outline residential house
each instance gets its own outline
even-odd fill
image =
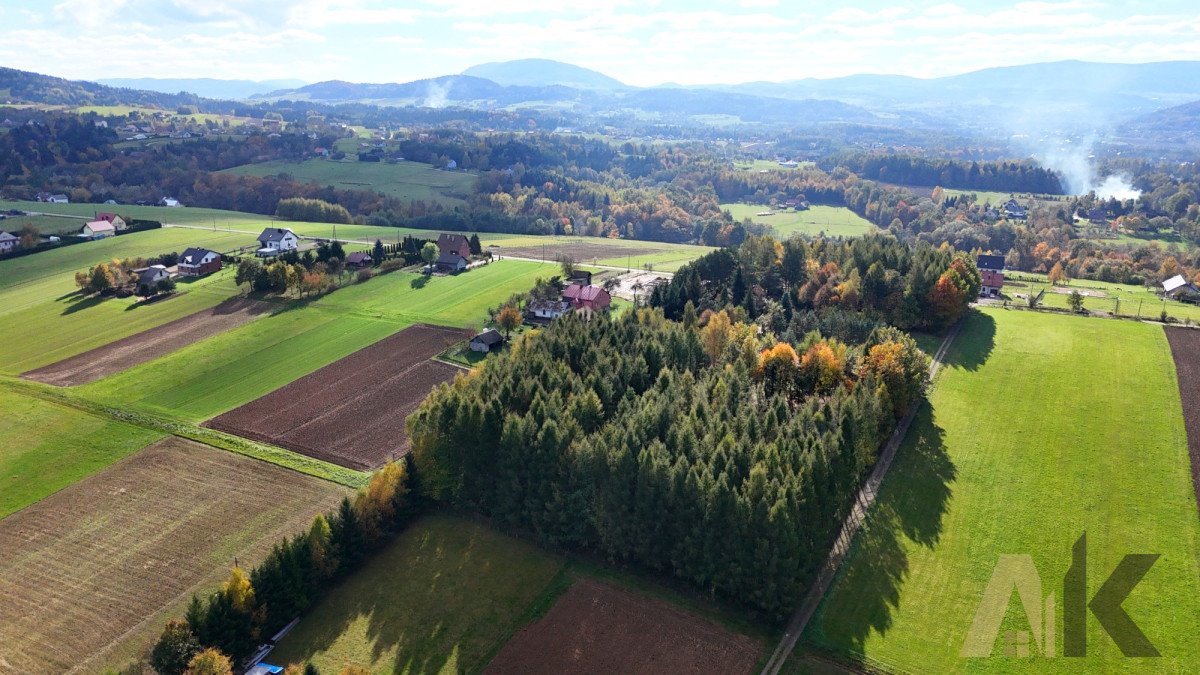
[[[503,344],[503,338],[497,330],[493,329],[489,329],[478,334],[471,339],[469,343],[469,348],[473,351],[478,352],[487,353]]]
[[[102,220],[97,220],[85,224],[82,229],[81,236],[92,239],[100,239],[116,235],[116,230],[112,223]]]
[[[467,259],[459,255],[455,252],[451,251],[440,255],[435,264],[437,271],[445,273],[451,273],[461,271],[468,267]]]
[[[980,272],[982,284],[980,297],[999,297],[1005,281],[1003,272],[1005,264],[1003,256],[995,255],[978,255],[976,263]]]
[[[19,244],[19,238],[8,232],[0,231],[0,254],[5,254],[14,250]]]
[[[447,161],[445,169],[449,170],[453,170],[457,169],[457,162],[452,159]]]
[[[49,202],[53,196],[50,192],[38,192],[35,196],[35,200],[38,202]]]
[[[159,206],[170,207],[179,207],[183,205],[176,199],[164,196],[159,202]]]
[[[582,285],[590,285],[592,281],[592,274],[590,271],[576,270],[570,276],[567,283]]]
[[[145,295],[149,295],[161,280],[170,279],[170,275],[165,266],[157,264],[140,271],[137,285],[139,292]]]
[[[125,231],[128,227],[126,221],[120,216],[114,213],[102,212],[97,214],[96,219],[106,221],[112,224],[117,231]]]
[[[223,264],[221,254],[204,248],[188,247],[178,259],[178,271],[181,275],[194,277],[203,276],[220,270]]]
[[[1200,292],[1194,285],[1190,283],[1181,275],[1176,275],[1162,283],[1164,296],[1173,298],[1179,295]]]
[[[536,300],[528,303],[526,310],[527,318],[542,322],[552,320],[564,315],[571,311],[571,303],[565,300]]]
[[[69,199],[67,195],[63,194],[53,194],[47,201],[54,203],[61,204],[65,204],[69,203]]]
[[[288,251],[295,251],[299,244],[299,237],[288,228],[265,228],[258,238],[261,247],[255,252],[258,257],[272,257]]]
[[[563,300],[569,302],[575,310],[585,308],[593,311],[599,311],[608,307],[611,303],[611,295],[604,288],[593,285],[580,285],[572,284],[564,288],[562,295]]]
[[[1001,208],[1004,214],[1007,219],[1025,219],[1027,216],[1027,209],[1014,199],[1010,199],[1002,205]]]
[[[469,239],[465,236],[460,234],[441,233],[438,238],[437,243],[441,255],[452,252],[463,258],[469,258],[471,255]]]
[[[346,265],[352,267],[370,267],[373,263],[373,258],[369,253],[363,252],[354,252],[347,255],[346,260]]]

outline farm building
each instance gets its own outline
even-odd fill
[[[151,266],[140,271],[137,285],[139,289],[153,289],[161,281],[171,277],[165,266],[160,264]]]
[[[346,265],[353,267],[367,267],[373,265],[373,258],[369,253],[363,252],[355,252],[347,255],[346,260]]]
[[[568,280],[569,284],[590,285],[592,281],[592,273],[588,271],[577,270],[572,272]]]
[[[981,276],[982,283],[981,296],[986,297],[999,297],[1005,281],[1003,273],[1005,264],[1003,256],[993,255],[979,255],[976,262]]]
[[[164,197],[160,200],[159,205],[166,207],[179,207],[183,205],[177,200],[173,198],[168,197]]]
[[[540,300],[530,302],[526,308],[527,316],[535,320],[551,320],[562,316],[571,311],[571,304],[564,300]]]
[[[1011,219],[1025,219],[1027,216],[1027,209],[1014,199],[1010,199],[1001,206],[1006,218]]]
[[[452,252],[463,258],[469,258],[471,254],[469,240],[465,235],[457,234],[441,233],[438,238],[437,243],[440,253],[444,255]]]
[[[1177,275],[1166,280],[1162,283],[1164,296],[1171,297],[1186,293],[1195,293],[1200,292],[1194,285],[1190,283],[1181,275]]]
[[[128,226],[125,220],[120,216],[114,213],[106,212],[101,212],[96,215],[96,220],[100,220],[108,222],[114,226],[115,230],[120,231],[127,230]]]
[[[93,239],[100,239],[116,235],[116,230],[112,223],[102,220],[97,220],[88,223],[83,226],[81,236]]]
[[[8,253],[15,249],[19,242],[18,238],[10,233],[6,232],[0,231],[0,254]]]
[[[466,269],[468,264],[467,259],[459,255],[454,251],[442,253],[435,263],[437,271],[445,273],[457,272]]]
[[[503,339],[500,333],[494,329],[489,329],[474,336],[469,342],[469,346],[472,351],[486,353],[497,347],[503,343]]]
[[[59,204],[64,204],[69,203],[69,198],[64,194],[54,194],[49,197],[48,202]]]
[[[272,257],[287,251],[297,250],[300,238],[288,228],[267,228],[257,237],[261,247],[255,253],[260,257]]]
[[[203,276],[218,271],[222,268],[222,256],[218,253],[204,248],[188,247],[178,259],[178,272],[184,276]]]
[[[601,287],[590,285],[577,285],[573,284],[567,286],[563,291],[562,297],[576,309],[587,308],[595,312],[606,308],[611,304],[611,295]]]

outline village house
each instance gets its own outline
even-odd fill
[[[590,285],[592,281],[592,271],[577,270],[572,272],[568,280],[568,283],[582,285]]]
[[[1197,287],[1190,283],[1181,275],[1176,275],[1162,283],[1164,297],[1173,298],[1180,295],[1200,292]]]
[[[562,295],[563,300],[569,302],[574,309],[587,309],[593,311],[599,311],[608,307],[611,303],[611,295],[602,287],[591,285],[582,285],[572,284],[564,288]]]
[[[92,239],[100,239],[116,235],[116,230],[113,224],[104,220],[97,220],[89,222],[83,226],[81,236]]]
[[[159,203],[160,206],[169,207],[179,207],[183,205],[176,199],[164,196]]]
[[[267,228],[257,237],[261,247],[255,252],[258,257],[272,257],[288,251],[297,250],[299,243],[299,237],[288,228]]]
[[[1005,281],[1003,272],[1005,264],[1003,256],[995,255],[978,255],[976,263],[980,273],[982,284],[980,297],[998,297],[1001,293]]]
[[[441,254],[435,263],[435,267],[439,272],[450,273],[461,271],[466,269],[468,265],[467,259],[460,256],[457,252],[451,251]]]
[[[52,203],[61,204],[65,204],[69,203],[69,199],[67,195],[59,193],[51,195],[46,201]]]
[[[370,267],[373,263],[373,258],[369,253],[363,252],[354,252],[347,255],[346,260],[346,265],[352,267]]]
[[[203,276],[220,270],[223,264],[221,255],[217,252],[202,248],[188,247],[179,258],[177,268],[180,275],[194,277]]]
[[[463,258],[469,258],[471,254],[469,241],[467,237],[461,234],[455,234],[443,233],[438,236],[437,244],[440,253],[444,254],[452,252]]]
[[[0,231],[0,254],[5,254],[14,250],[19,243],[19,238],[8,232]]]
[[[1027,216],[1027,209],[1014,199],[1010,199],[1001,206],[1004,214],[1007,219],[1025,219]]]
[[[151,294],[159,282],[171,277],[165,266],[158,264],[146,268],[140,271],[137,285],[140,293],[147,295]]]
[[[488,329],[478,334],[471,339],[469,343],[469,347],[472,351],[486,353],[503,344],[503,338],[497,330],[493,329]]]
[[[565,300],[537,300],[529,302],[526,309],[527,318],[531,319],[537,322],[546,322],[562,316],[571,311],[571,303]]]
[[[114,213],[106,212],[101,212],[96,215],[96,220],[100,220],[108,222],[114,226],[115,230],[120,231],[127,230],[128,226],[125,220],[120,216]]]

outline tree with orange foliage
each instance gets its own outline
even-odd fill
[[[928,380],[929,359],[919,348],[911,337],[894,328],[882,328],[882,334],[876,336],[883,341],[870,347],[861,362],[859,368],[859,377],[874,376],[877,382],[885,386],[892,410],[898,419],[908,411],[909,405],[917,399],[923,391]]]
[[[795,389],[796,379],[799,372],[799,359],[796,352],[792,346],[785,342],[778,342],[774,346],[764,350],[758,355],[758,362],[754,373],[757,379],[764,383],[768,396],[778,393],[782,393],[790,396]]]
[[[829,393],[845,380],[846,346],[835,340],[818,342],[810,347],[800,359],[798,380],[803,388],[821,394]]]
[[[384,534],[384,523],[390,522],[395,514],[397,507],[404,499],[407,494],[407,475],[404,462],[391,461],[386,464],[372,475],[366,489],[357,495],[354,506],[368,540],[376,541]]]
[[[1068,278],[1061,262],[1056,262],[1048,274],[1048,279],[1052,284],[1057,285],[1063,284],[1067,282]]]
[[[971,298],[967,289],[967,284],[954,268],[948,268],[938,279],[929,295],[929,302],[938,325],[945,326],[950,324],[957,320],[965,311]]]

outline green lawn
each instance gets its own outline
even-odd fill
[[[225,170],[224,173],[247,176],[267,176],[286,174],[299,181],[313,182],[342,189],[371,190],[402,199],[453,204],[460,203],[475,190],[476,175],[468,172],[437,170],[427,164],[405,161],[394,164],[384,162],[334,161],[323,159],[310,159],[300,162],[274,161],[240,166]]]
[[[769,206],[744,203],[721,204],[722,209],[729,211],[737,222],[749,217],[753,222],[771,226],[777,237],[786,238],[798,234],[809,236],[819,235],[853,237],[869,233],[877,229],[873,224],[844,207],[822,206],[813,206],[804,211],[778,210],[773,215],[765,216],[757,215],[772,210]]]
[[[379,276],[365,283],[348,286],[309,304],[257,320],[155,360],[78,388],[83,396],[108,404],[135,404],[157,412],[197,422],[246,403],[417,322],[454,326],[481,326],[486,319],[486,309],[499,304],[515,292],[528,290],[549,266],[505,260],[455,276],[426,278],[402,272]]]
[[[1110,313],[1117,309],[1121,316],[1139,316],[1157,320],[1164,308],[1170,317],[1182,321],[1200,322],[1200,306],[1169,300],[1164,301],[1157,293],[1155,288],[1107,282],[1075,279],[1056,288],[1050,287],[1045,274],[1015,272],[1006,274],[1005,293],[1011,297],[1018,293],[1023,295],[1047,288],[1042,304],[1051,307],[1065,308],[1069,306],[1068,295],[1073,289],[1085,294],[1084,309],[1091,311]]]
[[[815,162],[799,162],[797,167],[783,167],[776,160],[759,159],[751,161],[742,161],[734,162],[734,166],[739,169],[753,171],[757,172],[765,170],[770,171],[786,171],[795,170],[801,168],[811,168],[815,166]]]
[[[817,647],[888,669],[917,672],[1082,672],[1196,672],[1200,667],[1200,646],[1193,633],[1200,620],[1200,537],[1180,400],[1170,352],[1161,328],[1148,324],[990,309],[972,315],[950,353],[948,365],[909,433],[851,558],[804,637]],[[958,654],[999,555],[1031,554],[1043,582],[1042,596],[1055,594],[1061,620],[1062,580],[1071,561],[1071,546],[1086,531],[1088,540],[1088,598],[1127,553],[1161,553],[1160,558],[1123,606],[1162,653],[1163,659],[1125,660],[1094,618],[1088,620],[1088,656],[1082,659],[1026,660],[1002,657],[1003,636],[992,658],[964,660]],[[1010,604],[1002,631],[1027,630],[1019,602]],[[1058,621],[1058,653],[1062,654],[1062,621]]]
[[[477,672],[523,623],[526,610],[550,587],[564,564],[562,559],[468,521],[438,514],[416,521],[395,543],[374,557],[366,567],[339,586],[284,639],[270,656],[273,663],[313,662],[324,672],[336,673],[348,664],[358,665],[376,673]]]
[[[127,205],[113,205],[82,203],[59,204],[43,203],[32,201],[10,201],[0,200],[0,210],[18,209],[22,211],[92,217],[98,212],[115,212],[124,217],[179,224],[216,225],[223,227],[230,223],[261,223],[273,219],[264,215],[216,209],[192,207],[171,207]]]
[[[13,392],[0,384],[0,437],[3,441],[0,445],[0,519],[98,471],[160,438],[163,434],[98,417],[70,408]]]

